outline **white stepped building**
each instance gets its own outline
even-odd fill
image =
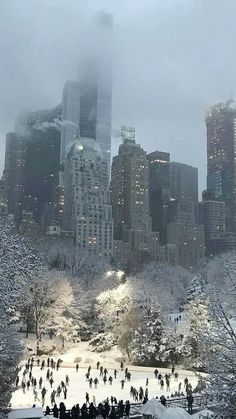
[[[65,193],[64,226],[65,229],[74,231],[76,244],[79,248],[98,255],[105,256],[111,256],[113,248],[113,230],[112,209],[110,204],[109,181],[109,172],[107,159],[103,155],[101,148],[97,142],[90,138],[81,137],[77,139],[67,156],[65,163]]]

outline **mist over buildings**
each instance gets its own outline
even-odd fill
[[[199,191],[205,187],[206,169],[206,137],[204,117],[206,108],[212,104],[234,97],[236,77],[234,52],[236,39],[234,19],[236,6],[234,0],[227,0],[223,9],[221,0],[196,1],[180,0],[128,0],[113,1],[43,0],[0,0],[0,49],[1,53],[0,76],[0,116],[1,168],[3,164],[4,148],[6,132],[14,130],[15,120],[19,112],[54,107],[61,102],[63,86],[66,80],[77,80],[83,63],[82,58],[90,51],[100,53],[97,47],[100,34],[93,31],[92,20],[97,11],[102,10],[113,14],[113,148],[115,153],[119,142],[117,138],[117,131],[122,124],[135,126],[137,141],[149,152],[156,149],[171,152],[171,160],[189,163],[199,168]]]

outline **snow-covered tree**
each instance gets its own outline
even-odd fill
[[[216,292],[211,298],[209,308],[211,319],[211,333],[205,335],[203,342],[205,361],[210,376],[207,380],[210,386],[208,391],[213,393],[214,396],[217,397],[221,407],[221,418],[228,419],[236,417],[236,335],[235,330],[222,304],[219,296]]]
[[[48,271],[44,269],[38,277],[30,280],[27,284],[27,291],[22,308],[22,312],[29,312],[32,317],[37,341],[37,352],[39,349],[39,344],[42,334],[50,331],[58,335],[60,335],[63,341],[70,336],[76,334],[76,306],[74,302],[73,291],[69,280],[65,277],[63,273],[53,270]],[[64,324],[65,330],[62,329]]]
[[[163,332],[163,321],[161,311],[157,304],[150,299],[145,299],[142,304],[136,306],[137,324],[135,331],[134,329],[134,334],[131,345],[131,357],[137,362],[141,364],[155,364],[156,360],[157,361],[163,362],[163,356],[165,352],[165,348]]]
[[[7,406],[10,400],[13,389],[15,379],[18,372],[18,366],[21,355],[21,346],[19,333],[17,331],[17,320],[19,320],[18,311],[18,303],[23,300],[25,291],[24,285],[25,281],[33,277],[38,271],[38,259],[29,247],[27,242],[16,233],[15,228],[11,220],[7,218],[0,218],[0,410]]]
[[[1,317],[0,326],[0,411],[7,407],[9,402],[11,398],[11,394],[14,388],[14,383],[16,379],[18,372],[18,365],[20,361],[22,353],[22,348],[19,337],[19,334],[17,330],[17,326],[11,322],[11,320],[7,313],[6,309],[3,304],[3,291],[1,288],[0,307],[0,319]]]
[[[71,284],[68,278],[67,278],[62,274],[55,271],[53,273],[53,283],[56,288],[56,297],[51,307],[45,326],[51,332],[62,339],[62,346],[64,349],[65,342],[79,336],[80,330],[80,320],[78,315],[78,311],[76,305]]]
[[[184,337],[183,344],[188,352],[191,348],[191,361],[193,366],[197,367],[202,366],[202,338],[204,334],[210,331],[210,322],[208,308],[208,300],[204,291],[200,280],[198,277],[194,277],[191,282],[187,290],[187,299],[188,301],[185,307],[187,315],[188,328]]]

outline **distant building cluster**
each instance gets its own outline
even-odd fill
[[[111,162],[112,62],[110,44],[112,20],[108,14],[105,19],[100,15],[95,22],[99,30],[105,34],[101,39],[106,43],[105,54],[88,57],[78,80],[66,82],[62,93],[62,104],[53,109],[33,112],[19,116],[16,122],[15,131],[7,134],[6,141],[4,172],[0,184],[0,216],[12,214],[21,233],[34,236],[43,235],[72,241],[79,250],[110,258],[118,264],[133,260],[156,261],[163,264],[178,265],[190,268],[202,263],[205,255],[216,254],[236,247],[236,109],[229,103],[216,105],[206,112],[207,142],[207,190],[203,192],[202,201],[198,203],[198,169],[185,163],[171,162],[169,152],[156,150],[148,154],[136,141],[135,128],[121,126],[121,143],[118,153]]]

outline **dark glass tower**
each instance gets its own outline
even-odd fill
[[[216,199],[219,199],[225,202],[226,216],[226,227],[236,232],[236,108],[231,106],[231,102],[217,104],[210,108],[206,114],[207,140],[207,187],[208,191],[213,193]]]
[[[160,233],[160,239],[162,243],[166,242],[166,229],[165,210],[165,206],[169,200],[170,194],[170,154],[165,152],[156,151],[147,155],[149,162],[149,191],[150,209],[150,213],[152,220],[152,230]]]

